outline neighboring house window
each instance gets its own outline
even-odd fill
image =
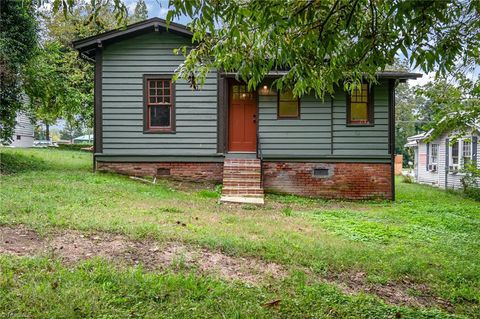
[[[16,140],[21,140],[21,135],[17,135],[16,138]]]
[[[457,140],[455,143],[451,145],[451,156],[452,164],[454,165],[458,165],[459,161],[459,143]]]
[[[299,98],[295,97],[294,96],[292,91],[278,91],[278,118],[282,119],[295,118],[300,118],[300,103]]]
[[[472,154],[473,152],[472,147],[472,142],[468,139],[460,139],[450,146],[450,156],[451,160],[449,164],[449,171],[457,171],[466,165],[472,162]]]
[[[145,129],[149,132],[170,132],[174,131],[175,124],[174,121],[174,88],[170,78],[168,78],[161,76],[151,76],[145,78],[145,114]]]
[[[462,160],[463,158],[462,164],[464,165],[468,165],[472,160],[472,145],[471,141],[462,140]]]
[[[431,144],[430,157],[430,162],[431,164],[436,165],[438,160],[438,156],[439,144]]]
[[[363,83],[360,88],[358,87],[349,94],[347,96],[347,124],[354,125],[368,125],[373,124],[373,120],[371,107],[370,102],[370,95],[369,88],[367,83]]]

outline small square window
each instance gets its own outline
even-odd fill
[[[21,135],[17,135],[16,138],[16,140],[21,140]]]

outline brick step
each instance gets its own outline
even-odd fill
[[[264,197],[262,196],[255,197],[235,196],[224,196],[222,195],[220,199],[221,202],[232,203],[241,203],[246,204],[244,203],[252,204],[263,205],[264,203]]]
[[[264,199],[264,192],[261,186],[261,161],[257,159],[240,159],[226,159],[224,163],[223,180],[223,185],[221,201],[232,202],[247,202],[251,201],[257,203],[263,203]]]
[[[224,169],[224,173],[231,174],[239,174],[237,175],[247,174],[260,175],[261,170],[259,169]]]
[[[258,187],[227,187],[222,189],[222,194],[225,195],[230,195],[234,194],[243,195],[262,195],[263,197],[264,191],[264,190]]]
[[[259,163],[262,161],[259,159],[234,159],[228,158],[224,160],[224,163]]]
[[[233,166],[234,165],[228,166],[224,165],[224,170],[260,170],[261,166],[252,166],[254,165],[248,166],[241,166],[237,165]]]
[[[257,181],[258,182],[223,182],[223,186],[226,187],[232,188],[239,187],[253,187],[260,188],[261,184]]]

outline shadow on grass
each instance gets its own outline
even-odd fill
[[[24,154],[17,152],[9,153],[11,152],[2,152],[0,156],[0,174],[4,175],[17,174],[32,171],[38,171],[47,170],[48,166],[47,162],[31,154],[30,155]]]

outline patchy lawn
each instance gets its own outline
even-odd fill
[[[397,202],[351,202],[316,200],[290,196],[267,196],[265,207],[217,204],[218,191],[215,187],[168,182],[152,185],[117,175],[91,172],[91,154],[72,151],[6,149],[1,150],[0,231],[0,317],[77,318],[155,317],[176,318],[246,317],[407,318],[480,317],[480,203],[426,186],[397,183]]]

